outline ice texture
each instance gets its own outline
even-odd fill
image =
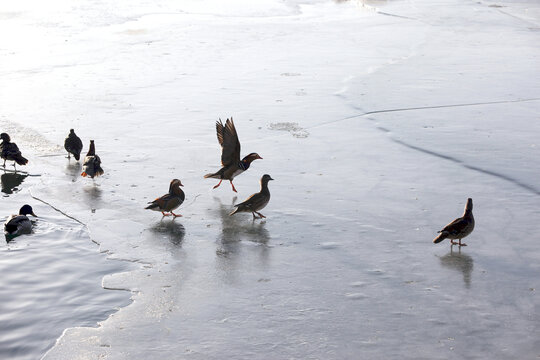
[[[1,46],[0,126],[10,129],[31,152],[29,169],[43,173],[32,192],[89,226],[90,235],[110,256],[140,263],[139,270],[106,276],[104,287],[133,290],[133,301],[95,328],[68,328],[44,359],[224,359],[481,359],[534,358],[540,356],[539,270],[539,194],[540,23],[539,6],[533,1],[410,0],[406,1],[237,1],[169,1],[99,2],[82,0],[44,3],[35,8],[24,2],[2,11],[1,34],[12,34]],[[236,195],[227,182],[212,190],[217,181],[202,176],[219,168],[220,151],[215,134],[215,120],[234,116],[244,155],[254,151],[264,157],[235,179]],[[94,140],[106,175],[96,180],[82,179],[67,161],[57,147],[72,126],[83,139],[86,151],[89,138]],[[463,248],[431,243],[438,230],[462,213],[467,197],[473,198],[476,227]],[[146,203],[165,193],[172,178],[181,178],[187,198],[178,211],[184,217],[172,220],[143,209]],[[267,172],[276,180],[270,183],[271,201],[263,211],[266,221],[252,221],[251,214],[228,215],[234,205],[259,189],[258,179]]]

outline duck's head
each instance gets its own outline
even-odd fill
[[[6,133],[1,133],[0,135],[0,139],[6,142],[10,142],[10,136]]]
[[[70,129],[70,134],[74,134],[74,129]]]
[[[468,198],[467,203],[465,209],[466,213],[468,211],[472,211],[473,207],[473,203],[472,198]]]
[[[179,179],[173,179],[170,184],[170,187],[183,186],[183,185]]]
[[[37,217],[38,216],[33,213],[33,210],[31,206],[27,204],[25,204],[20,208],[19,215],[31,215],[35,217]]]
[[[266,184],[271,180],[275,180],[270,176],[271,175],[265,174],[261,177],[261,183]]]
[[[250,153],[241,160],[244,161],[248,163],[250,163],[255,160],[258,159],[264,159],[261,157],[256,153]]]

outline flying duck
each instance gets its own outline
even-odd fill
[[[250,153],[241,160],[240,159],[240,144],[232,117],[231,119],[227,119],[224,126],[220,118],[216,123],[217,136],[218,141],[222,148],[222,152],[221,159],[222,167],[218,172],[205,175],[204,178],[211,178],[220,179],[219,183],[213,187],[214,189],[220,186],[221,182],[224,180],[229,180],[233,191],[237,192],[232,181],[238,175],[247,170],[250,166],[251,162],[257,159],[263,159],[256,153]]]
[[[150,205],[144,209],[148,209],[162,212],[163,216],[169,216],[172,214],[175,218],[183,216],[172,212],[181,205],[184,201],[185,195],[180,186],[183,186],[179,179],[174,179],[170,182],[169,193],[162,196],[149,203]],[[166,215],[166,212],[171,213]]]
[[[251,212],[255,220],[256,218],[255,213],[261,218],[265,218],[266,217],[257,211],[262,210],[268,203],[270,199],[270,193],[268,187],[268,182],[271,180],[275,180],[269,175],[265,173],[260,180],[261,188],[260,192],[256,193],[252,195],[243,202],[235,205],[236,209],[233,210],[230,214],[231,216],[239,212]]]
[[[105,174],[101,166],[101,161],[99,157],[95,152],[94,140],[90,140],[89,150],[84,160],[83,165],[83,171],[80,175],[84,177],[88,176],[92,178]]]
[[[0,139],[3,141],[0,144],[0,155],[4,162],[3,166],[5,167],[6,160],[14,161],[13,166],[16,168],[15,164],[26,165],[28,161],[27,159],[23,157],[18,147],[15,143],[12,143],[10,138],[7,133],[0,133]]]
[[[82,151],[83,145],[81,139],[75,134],[74,129],[70,129],[70,133],[69,134],[66,138],[64,143],[64,147],[68,153],[68,159],[70,158],[70,154],[74,154],[73,155],[76,161],[79,161],[80,157],[81,149]]]
[[[475,222],[472,211],[473,209],[473,203],[471,198],[468,198],[464,213],[462,217],[456,219],[447,225],[439,232],[437,232],[441,234],[432,241],[438,243],[449,237],[452,245],[466,246],[466,243],[461,243],[461,239],[465,238],[467,236],[474,230]],[[454,242],[455,239],[459,239],[459,242]]]

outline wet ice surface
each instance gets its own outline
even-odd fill
[[[12,29],[35,31],[22,42],[16,38],[0,50],[8,57],[2,75],[1,126],[31,150],[32,171],[43,173],[31,190],[37,196],[88,225],[92,239],[117,258],[140,261],[139,270],[105,277],[105,287],[133,289],[134,301],[96,328],[70,328],[45,358],[184,358],[207,359],[236,358],[366,358],[532,358],[540,355],[539,329],[538,224],[538,125],[536,119],[539,109],[537,8],[530,2],[475,2],[452,0],[435,3],[420,1],[369,2],[368,8],[322,1],[260,2],[253,8],[238,0],[219,8],[219,2],[136,3],[109,5],[79,1],[75,7],[60,1],[44,9],[50,16],[25,8],[3,13]],[[211,191],[216,181],[201,176],[218,168],[219,154],[213,121],[233,115],[245,154],[257,151],[263,158],[235,180],[237,196],[226,183]],[[70,127],[74,127],[86,146],[92,137],[106,174],[95,181],[78,177],[78,169],[56,154]],[[445,243],[432,245],[437,230],[462,213],[467,197],[474,198],[476,227],[462,251]],[[166,192],[170,179],[178,177],[185,186],[186,202],[178,211],[185,216],[174,221],[142,209],[145,203]],[[276,180],[269,184],[272,198],[264,213],[268,220],[252,222],[250,214],[228,215],[233,205],[258,190],[258,179],[266,172]]]
[[[101,280],[104,275],[130,269],[125,263],[107,260],[105,255],[97,252],[98,247],[90,239],[84,227],[78,223],[55,212],[49,207],[34,200],[27,193],[28,189],[36,180],[23,175],[6,172],[1,175],[3,197],[0,206],[2,214],[17,213],[20,206],[26,203],[32,204],[34,211],[39,217],[35,222],[33,234],[20,236],[6,243],[3,238],[0,247],[0,271],[2,275],[0,291],[0,357],[6,359],[37,359],[53,346],[56,338],[60,336],[65,328],[76,324],[80,326],[96,326],[97,322],[105,320],[116,308],[129,304],[130,293],[126,292],[104,290],[101,286]]]

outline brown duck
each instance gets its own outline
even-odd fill
[[[266,217],[257,211],[262,210],[268,203],[270,199],[270,193],[268,187],[268,181],[273,180],[270,175],[266,174],[260,179],[261,188],[260,192],[256,193],[252,195],[247,199],[243,202],[235,205],[236,209],[230,213],[231,216],[239,212],[251,212],[254,219],[258,218],[254,215],[257,214],[261,219]]]
[[[251,162],[257,159],[263,159],[256,153],[250,153],[241,160],[240,159],[240,144],[232,118],[227,120],[224,126],[220,118],[216,123],[217,136],[218,141],[222,148],[222,152],[221,159],[222,167],[218,172],[205,175],[204,178],[211,178],[220,179],[220,182],[212,188],[218,188],[223,180],[229,180],[233,191],[237,192],[232,181],[237,176],[247,170],[250,166]]]
[[[0,139],[3,141],[0,144],[0,155],[4,162],[3,166],[5,169],[5,164],[7,160],[14,161],[13,165],[16,171],[16,164],[22,165],[26,165],[28,161],[27,159],[23,157],[17,145],[11,142],[10,136],[6,133],[0,133]]]
[[[74,129],[70,129],[70,132],[64,143],[64,147],[68,153],[68,159],[70,158],[70,154],[73,154],[74,157],[77,162],[80,158],[80,154],[82,150],[83,146],[81,139],[75,134]]]
[[[447,225],[439,232],[441,234],[432,241],[438,243],[449,237],[452,245],[456,244],[460,246],[466,246],[466,243],[461,243],[461,239],[465,238],[467,236],[474,230],[475,222],[472,211],[473,209],[473,203],[471,198],[468,198],[464,213],[462,217],[456,219]],[[459,239],[459,242],[454,242],[455,239]]]
[[[101,161],[99,157],[95,152],[94,140],[90,140],[89,150],[84,160],[83,165],[83,171],[80,175],[84,177],[88,176],[92,178],[105,174],[101,166]]]
[[[172,212],[181,205],[184,201],[185,195],[180,186],[183,186],[179,179],[173,179],[170,184],[169,193],[162,196],[149,203],[150,205],[144,209],[148,209],[162,212],[163,216],[169,216],[172,214],[175,218],[183,216]],[[166,215],[166,212],[171,213]]]

